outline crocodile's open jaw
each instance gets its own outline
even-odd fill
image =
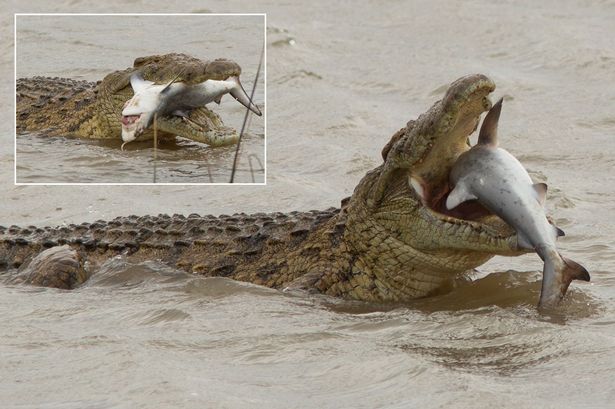
[[[449,185],[449,176],[454,163],[461,154],[469,149],[469,137],[477,129],[482,113],[489,110],[491,106],[489,95],[496,87],[491,80],[483,76],[471,76],[462,78],[451,85],[444,97],[433,106],[430,112],[416,121],[412,121],[395,135],[383,150],[385,165],[383,175],[378,182],[387,184],[401,176],[406,180],[405,186],[397,185],[417,200],[437,218],[452,218],[476,221],[492,213],[476,202],[468,202],[452,210],[447,210],[444,204],[451,189]]]

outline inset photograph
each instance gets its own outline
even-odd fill
[[[266,177],[266,138],[265,103],[266,95],[265,14],[86,15],[82,14],[19,14],[15,16],[16,32],[16,91],[15,184],[220,184],[233,183],[264,184]]]

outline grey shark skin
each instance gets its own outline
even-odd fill
[[[447,197],[446,206],[449,210],[466,201],[475,199],[486,208],[500,217],[517,231],[519,247],[534,249],[544,262],[543,275],[539,307],[547,308],[556,306],[564,296],[571,281],[575,279],[589,281],[590,277],[586,269],[577,263],[560,255],[556,247],[556,238],[565,234],[548,221],[543,208],[547,187],[544,183],[534,184],[527,172],[518,160],[507,151],[497,146],[497,127],[502,105],[502,98],[491,109],[486,116],[481,127],[478,143],[468,151],[460,155],[450,174],[450,181],[454,188]]]
[[[177,77],[168,83],[159,85],[153,82],[144,80],[139,73],[134,73],[130,80],[135,95],[126,102],[122,111],[122,138],[125,144],[134,140],[146,129],[150,127],[156,113],[160,116],[169,115],[178,115],[188,120],[188,112],[195,108],[202,107],[211,102],[220,103],[222,97],[228,93],[239,102],[258,116],[262,115],[261,111],[251,100],[243,88],[237,76],[230,77],[225,80],[215,80],[209,79],[201,83],[193,85],[188,85],[182,82],[176,82]]]

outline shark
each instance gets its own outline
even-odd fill
[[[204,106],[212,102],[220,103],[223,96],[229,94],[241,104],[258,116],[262,116],[260,109],[255,105],[247,94],[237,76],[231,76],[224,80],[215,80],[209,79],[200,83],[191,85],[177,81],[181,73],[168,83],[160,84],[145,80],[139,72],[135,72],[129,79],[135,95],[124,104],[122,112],[122,149],[126,144],[135,140],[146,129],[152,125],[155,115],[161,116],[166,115],[175,115],[188,120],[188,112],[196,108]]]
[[[501,218],[517,232],[519,247],[535,251],[544,263],[539,308],[550,308],[556,306],[563,298],[572,280],[590,281],[590,275],[583,266],[561,255],[556,246],[557,238],[564,235],[563,231],[551,223],[545,213],[544,207],[548,185],[541,183],[534,183],[521,163],[509,152],[498,146],[497,129],[503,102],[501,98],[488,112],[481,127],[477,144],[461,154],[453,166],[449,178],[453,188],[446,200],[446,206],[450,211],[465,202],[476,201],[488,210]]]

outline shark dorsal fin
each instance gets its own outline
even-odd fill
[[[536,194],[536,198],[539,203],[543,206],[544,206],[546,200],[546,196],[548,188],[546,184],[544,183],[537,183],[532,186]]]
[[[496,103],[489,111],[485,117],[481,126],[479,135],[478,144],[484,144],[488,145],[497,146],[497,130],[503,99],[504,98],[500,98]]]

